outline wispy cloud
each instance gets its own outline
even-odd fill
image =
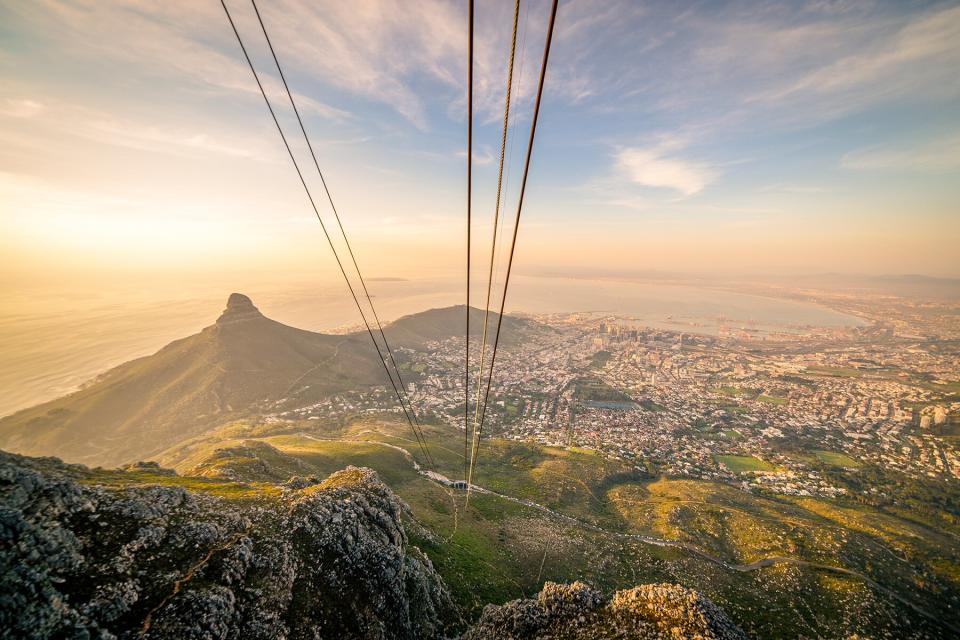
[[[953,72],[960,63],[960,7],[953,7],[916,18],[890,34],[872,38],[858,50],[850,51],[780,86],[774,86],[755,95],[750,100],[765,102],[777,102],[794,99],[798,96],[817,96],[842,95],[850,99],[842,111],[854,110],[866,103],[898,96],[920,88],[936,91],[958,91]],[[832,105],[830,113],[834,114],[839,107]],[[937,79],[945,81],[945,85],[937,86]],[[840,34],[833,34],[834,43]]]
[[[908,197],[926,215],[940,214],[955,198],[949,172],[959,169],[956,123],[947,115],[960,101],[960,6],[943,0],[904,3],[851,0],[677,2],[565,0],[560,6],[531,178],[531,211],[550,209],[549,223],[594,211],[582,242],[598,227],[634,220],[680,223],[725,243],[727,222],[770,217],[770,230],[794,216],[797,229],[811,221],[811,211],[844,211],[846,222],[880,209],[892,213]],[[81,207],[77,218],[100,209],[163,218],[164,209],[246,211],[251,218],[299,219],[304,199],[219,3],[184,0],[35,0],[0,4],[0,171],[8,171],[0,221],[12,210],[10,185],[34,174],[44,181],[16,197],[25,212],[35,193],[50,192],[47,213]],[[260,7],[324,168],[336,185],[337,200],[370,238],[410,223],[427,238],[431,221],[413,217],[426,210],[449,222],[461,213],[465,130],[466,4],[455,0],[262,0]],[[513,3],[477,3],[474,160],[485,183],[477,189],[494,189]],[[515,117],[507,155],[512,198],[518,185],[549,5],[548,0],[522,2],[512,112]],[[249,0],[227,0],[296,153],[306,153]],[[853,171],[930,172],[867,186]],[[111,203],[101,195],[128,192],[131,202]]]
[[[676,191],[687,197],[697,194],[717,178],[717,171],[708,165],[671,156],[661,148],[654,148],[629,148],[619,151],[616,155],[616,166],[632,182],[643,187],[664,188]]]
[[[186,132],[165,130],[151,125],[133,124],[112,119],[95,120],[86,124],[85,134],[97,140],[136,149],[160,151],[201,152],[246,157],[253,157],[253,151],[218,140],[215,136],[202,132]]]
[[[944,139],[897,146],[881,146],[848,153],[841,158],[841,168],[865,171],[947,171],[960,169],[960,134]]]
[[[45,110],[45,105],[34,100],[23,98],[5,98],[0,104],[0,115],[16,118],[31,118],[41,113]]]
[[[481,145],[473,151],[473,164],[483,166],[491,164],[494,159],[493,151],[489,146]],[[455,156],[459,158],[466,158],[467,154],[465,149],[456,152]]]
[[[252,95],[258,92],[242,59],[222,11],[217,3],[198,3],[180,0],[157,3],[144,0],[128,0],[124,2],[75,2],[67,0],[38,0],[30,3],[17,3],[6,8],[17,20],[19,29],[56,42],[57,53],[89,58],[95,66],[103,65],[105,61],[127,65],[120,72],[135,69],[135,76],[153,75],[181,85],[190,80],[199,92],[215,89],[232,93],[238,91]],[[334,119],[349,118],[348,112],[306,95],[297,95],[298,104],[303,111]],[[286,97],[281,85],[269,66],[263,65],[263,80],[273,99],[282,102]]]
[[[29,98],[11,98],[0,104],[0,131],[6,131],[5,139],[29,142],[31,137],[46,132],[53,133],[60,138],[82,138],[90,142],[146,151],[193,156],[205,155],[247,157],[272,157],[271,154],[259,153],[263,148],[261,138],[249,137],[239,140],[235,136],[228,143],[226,136],[213,132],[201,122],[174,124],[151,121],[141,118],[119,116],[112,113],[79,105],[64,104],[50,100],[41,101]],[[17,127],[2,127],[3,117],[28,121],[18,123]]]
[[[411,4],[402,10],[383,1],[359,3],[310,3],[288,0],[261,9],[283,59],[296,68],[299,73],[307,73],[336,87],[388,105],[420,128],[425,128],[427,120],[426,109],[418,92],[411,87],[413,78],[422,74],[447,83],[452,83],[455,75],[444,59],[453,57],[454,39],[460,39],[456,29],[459,23],[451,6],[434,2]],[[238,21],[249,7],[237,8]],[[252,29],[259,28],[250,20],[245,20]]]
[[[674,4],[645,5],[648,14],[627,23],[631,31],[629,37],[621,37],[622,23],[604,24],[603,39],[594,36],[590,47],[577,48],[573,65],[580,77],[590,77],[588,106],[593,110],[620,114],[646,127],[695,129],[714,137],[762,128],[778,129],[814,126],[897,101],[911,103],[948,99],[960,94],[954,71],[960,64],[960,7],[946,5],[918,11],[901,5],[864,2],[827,2],[796,4],[764,4],[733,2],[702,6],[686,11]]]
[[[958,91],[952,72],[960,63],[960,6],[903,14],[862,1],[820,2],[757,8],[753,3],[733,3],[691,11],[671,4],[641,5],[626,1],[604,3],[570,0],[561,6],[548,86],[552,99],[594,110],[653,111],[688,120],[708,118],[749,122],[761,111],[766,118],[833,118],[891,98]],[[276,0],[261,7],[282,60],[288,65],[303,109],[327,118],[344,119],[352,115],[342,106],[344,94],[383,104],[420,129],[428,129],[435,109],[459,120],[463,115],[466,51],[466,21],[462,5],[441,0],[402,3],[386,0],[355,2]],[[123,61],[172,78],[190,78],[202,88],[256,93],[218,4],[184,0],[81,3],[67,0],[38,0],[5,8],[20,23],[46,35],[64,51]],[[478,9],[476,56],[476,104],[483,120],[494,121],[502,108],[512,6],[492,2]],[[525,47],[518,60],[517,108],[522,112],[535,84],[546,17],[546,2],[523,3],[520,40]],[[236,21],[262,68],[271,94],[282,101],[283,96],[248,2],[230,0]]]

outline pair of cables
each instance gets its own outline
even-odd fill
[[[507,266],[493,341],[490,362],[484,387],[483,374],[488,326],[490,319],[490,306],[500,209],[500,203],[510,108],[519,6],[519,0],[515,4],[510,53],[498,176],[497,201],[495,211],[483,329],[473,429],[472,445],[468,445],[469,407],[470,391],[469,378],[470,302],[472,187],[473,74],[473,50],[474,2],[469,0],[468,84],[467,225],[467,306],[465,376],[465,478],[468,502],[472,487],[490,392],[503,321],[506,300],[514,258],[518,233],[546,74],[559,0],[552,1],[537,89],[534,105]]]
[[[397,399],[427,464],[432,468],[436,466],[427,446],[422,427],[410,401],[395,358],[384,331],[330,192],[294,98],[255,0],[250,0],[290,103],[309,151],[348,252],[383,345],[378,342],[372,327],[321,214],[277,116],[225,1],[221,0],[221,4],[240,47],[307,196],[311,207],[319,221],[325,237],[371,340]]]

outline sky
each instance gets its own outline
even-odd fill
[[[818,0],[805,2],[608,2],[561,0],[519,233],[515,266],[519,273],[621,271],[960,275],[960,4],[953,2]],[[133,278],[179,287],[211,277],[337,278],[336,266],[219,3],[212,0],[14,0],[0,4],[0,281],[5,287],[98,286]],[[415,277],[460,273],[464,261],[466,205],[466,2],[261,0],[259,6],[302,112],[322,170],[367,277]],[[478,278],[485,276],[494,210],[513,2],[490,0],[477,3],[474,180],[474,258]],[[502,215],[512,225],[549,8],[548,2],[522,0]],[[230,9],[329,225],[334,224],[249,2],[229,0]],[[497,256],[500,278],[512,227],[507,225]]]

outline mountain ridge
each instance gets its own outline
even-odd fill
[[[344,335],[323,334],[288,326],[264,316],[247,296],[233,292],[218,320],[195,334],[173,341],[154,353],[114,367],[72,393],[0,419],[0,447],[28,455],[56,455],[91,465],[119,465],[148,457],[216,425],[244,415],[262,403],[279,399],[295,385],[309,389],[310,398],[322,399],[336,393],[387,385],[385,373],[365,331]],[[407,315],[384,327],[393,347],[423,348],[428,342],[463,335],[464,305]],[[504,324],[512,330],[533,326],[531,321],[507,317]],[[483,311],[473,308],[471,316],[482,326]]]

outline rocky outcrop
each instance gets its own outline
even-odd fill
[[[238,293],[231,293],[228,298],[227,305],[225,309],[217,320],[217,325],[223,325],[255,318],[262,318],[263,316],[248,296]]]
[[[648,584],[617,592],[608,600],[600,592],[581,582],[566,585],[547,582],[535,599],[519,599],[501,606],[488,605],[477,624],[463,636],[463,640],[605,640],[742,640],[747,636],[712,602],[695,592],[673,584]]]
[[[137,461],[124,467],[125,470],[135,472],[146,472],[158,475],[165,475],[172,476],[176,475],[176,470],[164,468],[154,461]]]
[[[283,482],[296,475],[309,474],[312,469],[297,457],[286,454],[265,442],[254,440],[246,440],[239,445],[217,448],[212,454],[188,471],[187,475],[219,478],[236,481],[264,481]]]
[[[445,636],[455,613],[446,587],[427,557],[409,544],[400,519],[407,507],[368,469],[349,468],[313,485],[276,494],[229,499],[172,486],[100,486],[100,472],[0,452],[0,627],[3,637],[32,638],[66,637],[107,638],[428,638]],[[171,476],[170,482],[189,481]]]
[[[28,458],[0,452],[0,638],[289,639],[422,639],[454,637],[464,626],[445,584],[423,552],[409,544],[403,521],[410,521],[408,508],[370,469],[351,467],[325,478],[296,476],[283,484],[243,484],[167,474],[153,463],[134,465],[127,471],[92,470],[49,458]],[[463,639],[669,639],[738,640],[744,635],[715,605],[695,592],[670,584],[646,585],[615,593],[610,599],[583,583],[568,585],[547,583],[538,597],[488,607]]]

